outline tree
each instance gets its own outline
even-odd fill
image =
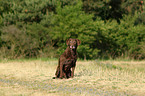
[[[92,13],[95,14],[94,19],[98,17],[98,16],[102,18],[102,20],[115,19],[119,22],[119,18],[120,19],[122,18],[122,14],[124,14],[123,8],[121,7],[122,1],[123,0],[83,0],[83,10],[88,13]]]
[[[133,14],[137,11],[139,12],[143,12],[143,0],[83,0],[83,10],[87,13],[94,14],[94,20],[95,20],[97,16],[98,18],[98,16],[102,18],[102,20],[108,21],[107,20],[113,19],[117,20],[118,23],[120,23],[120,19],[122,19],[124,14]]]
[[[2,26],[2,18],[0,14],[0,29]],[[1,29],[0,32],[0,48],[2,45],[1,34]]]
[[[127,59],[132,58],[139,59],[144,58],[144,55],[141,53],[142,47],[141,47],[144,41],[145,35],[145,29],[144,25],[136,25],[135,27],[134,23],[137,17],[137,15],[134,16],[130,15],[125,15],[123,19],[119,22],[121,23],[119,24],[114,21],[109,22],[109,20],[105,25],[105,29],[102,34],[102,35],[106,37],[103,39],[107,39],[109,43],[105,42],[101,48],[102,50],[100,51],[104,51],[103,50],[108,53],[111,57],[116,58],[118,57],[129,58]],[[106,49],[107,48],[109,49]]]
[[[92,21],[93,15],[91,14],[85,14],[85,12],[81,10],[82,8],[82,2],[80,1],[79,0],[76,4],[72,5],[68,5],[61,7],[61,3],[58,3],[58,5],[56,9],[56,14],[54,14],[54,15],[51,22],[51,27],[49,28],[53,31],[51,33],[54,44],[55,42],[55,47],[60,47],[58,52],[62,53],[65,50],[61,50],[66,48],[63,47],[66,47],[65,42],[68,38],[76,38],[80,39],[82,43],[81,44],[78,49],[79,56],[82,58],[86,59],[91,58],[97,56],[97,55],[99,51],[98,49],[93,47],[93,44],[95,44],[95,41],[97,37],[97,31],[99,30],[98,26],[100,26],[104,23],[101,21],[94,22],[93,19]]]
[[[3,13],[2,16],[6,18],[2,18],[4,19],[4,22],[2,22],[6,25],[8,25],[20,23],[25,24],[35,22],[39,23],[43,18],[44,15],[49,15],[49,12],[51,12],[55,10],[54,5],[55,7],[55,1],[53,0],[49,1],[51,0],[42,0],[44,1],[38,0],[18,0],[14,1],[10,1],[11,7],[10,11],[6,13]]]

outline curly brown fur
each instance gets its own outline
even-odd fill
[[[81,41],[77,39],[73,39],[71,38],[66,41],[66,42],[68,46],[62,55],[60,56],[57,69],[56,70],[56,74],[55,72],[56,78],[62,78],[60,79],[65,78],[71,78],[69,77],[73,78],[74,76],[74,72],[76,64],[77,58],[77,53],[76,51],[79,44],[80,46]]]

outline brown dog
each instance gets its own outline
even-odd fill
[[[63,77],[66,78],[70,78],[71,76],[71,69],[72,61],[70,60],[66,60],[63,65],[63,70],[62,68],[63,72]],[[59,78],[60,76],[60,67],[57,67],[56,73],[56,77]],[[54,78],[55,80],[55,77]]]
[[[60,79],[65,78],[67,78],[72,77],[73,79],[75,67],[76,66],[77,56],[77,52],[76,51],[79,44],[80,46],[81,41],[77,39],[73,39],[71,38],[66,41],[66,42],[68,46],[63,54],[60,56],[58,66],[55,74],[56,76],[56,78],[62,78]]]

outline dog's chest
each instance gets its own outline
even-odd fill
[[[75,59],[73,60],[77,59],[77,57],[76,52],[70,51],[69,51],[67,55],[67,58],[70,59]]]

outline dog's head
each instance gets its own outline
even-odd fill
[[[74,50],[78,48],[76,47],[81,44],[81,41],[79,39],[75,39],[71,38],[69,40],[68,38],[66,42],[70,49]]]

